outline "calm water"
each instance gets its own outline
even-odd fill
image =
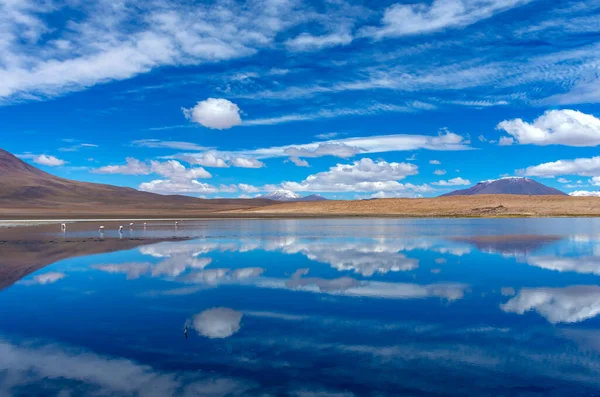
[[[186,222],[178,228],[154,223],[146,230],[125,231],[123,237],[187,237],[191,240],[161,242],[123,251],[62,259],[29,275],[0,291],[0,396],[478,396],[600,396],[600,252],[600,220],[582,219],[530,220],[298,220]],[[88,230],[67,232],[68,237],[96,237],[98,228],[93,224]],[[108,229],[104,238],[118,237],[117,233]]]

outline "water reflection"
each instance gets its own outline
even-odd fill
[[[600,394],[600,272],[600,237],[590,225],[559,227],[547,219],[544,229],[566,231],[558,235],[545,235],[524,221],[522,229],[513,230],[514,222],[487,222],[470,224],[460,221],[456,229],[438,221],[414,225],[379,221],[352,236],[345,224],[309,231],[298,222],[239,224],[238,235],[225,227],[194,230],[188,221],[175,232],[204,235],[185,241],[163,241],[114,252],[93,251],[99,255],[61,256],[56,263],[26,276],[0,295],[0,395],[17,396],[46,395],[205,396],[417,396],[450,395],[579,396]]]
[[[216,338],[220,339],[227,338],[239,331],[243,313],[224,307],[219,307],[206,310],[194,316],[192,323],[194,329],[201,335],[212,339]]]
[[[513,298],[505,304],[501,306],[502,310],[519,314],[523,314],[527,311],[534,310],[553,324],[560,323],[571,323],[580,322],[596,316],[600,313],[600,286],[571,286],[563,288],[535,288],[531,289],[527,288],[523,289]]]

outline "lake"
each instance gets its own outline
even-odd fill
[[[30,233],[53,243],[37,245],[21,240],[0,244],[0,256],[11,254],[9,262],[28,269],[21,274],[0,271],[5,280],[0,295],[0,396],[377,396],[600,396],[600,249],[600,219],[460,219],[426,220],[371,219],[319,220],[223,220],[185,221],[176,226],[170,221],[149,221],[145,229],[140,224],[119,234],[112,223],[100,237],[98,222],[69,225],[63,234],[57,224]]]

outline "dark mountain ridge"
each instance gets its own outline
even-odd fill
[[[441,195],[441,197],[450,196],[473,195],[506,194],[519,195],[568,195],[561,191],[544,185],[531,179],[522,177],[507,177],[495,180],[483,181],[470,188],[457,190]]]
[[[4,208],[73,207],[87,207],[96,211],[108,207],[123,211],[129,209],[142,209],[162,208],[172,210],[178,209],[185,210],[209,210],[214,211],[241,208],[248,208],[265,205],[273,204],[273,201],[265,199],[202,199],[194,197],[179,195],[163,195],[141,191],[131,188],[70,180],[52,175],[28,164],[5,150],[0,149],[0,207]]]

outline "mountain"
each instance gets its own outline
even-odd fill
[[[442,197],[447,196],[485,195],[494,194],[530,195],[568,195],[556,189],[544,185],[531,179],[522,177],[506,177],[500,179],[484,181],[478,183],[473,187],[466,189],[458,190],[442,195]]]
[[[300,195],[289,190],[285,190],[281,189],[272,192],[268,194],[259,197],[277,201],[298,201],[296,200],[303,198]]]
[[[36,213],[45,215],[69,213],[73,215],[82,214],[142,214],[156,216],[164,216],[168,214],[177,214],[193,216],[197,211],[215,211],[248,208],[265,205],[274,204],[271,200],[259,199],[203,199],[179,195],[162,195],[140,191],[132,188],[75,181],[58,177],[31,166],[8,152],[0,149],[0,215],[10,215],[29,213]]]
[[[328,200],[324,197],[316,194],[310,194],[312,195],[305,196],[298,200],[296,201],[324,201]]]
[[[323,201],[328,199],[321,196],[314,194],[303,197],[296,193],[289,190],[280,189],[265,195],[260,196],[260,198],[272,200],[277,201],[289,202],[310,201]]]

